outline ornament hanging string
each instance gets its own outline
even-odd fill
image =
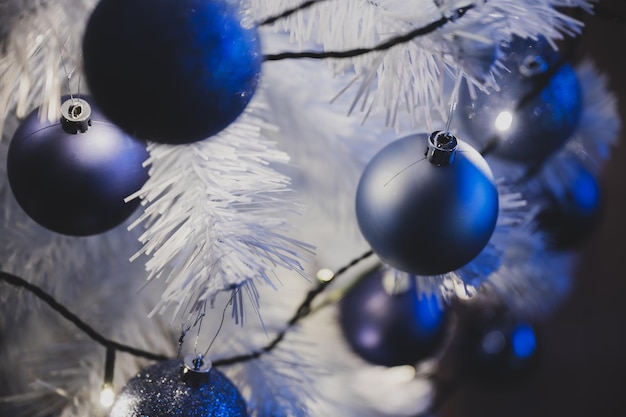
[[[178,349],[177,358],[180,359],[182,358],[182,349],[187,332],[197,325],[203,318],[205,315],[206,302],[204,308],[198,315],[193,324],[191,324],[185,328],[181,325],[181,334],[178,341]],[[200,326],[198,326],[198,334],[196,338],[196,344],[198,339],[200,330]]]
[[[225,315],[227,310],[229,306],[233,305],[235,297],[240,293],[241,287],[237,287],[223,309],[219,325],[214,336],[208,346],[203,356],[206,357],[217,338],[223,326],[225,319]],[[198,333],[199,336],[199,330]]]
[[[72,68],[71,72],[68,72],[65,61],[64,57],[65,47],[63,43],[59,43],[60,51],[60,59],[65,76],[68,90],[71,99],[74,100],[74,96],[72,93],[70,82],[73,75],[77,67]],[[78,99],[80,96],[80,79],[79,77],[79,82],[77,95]],[[78,76],[80,77],[80,72]]]
[[[450,103],[449,112],[446,124],[445,130],[446,134],[450,132],[450,128],[458,103],[459,94],[461,83],[463,78],[461,69],[458,67],[454,85],[450,99]]]

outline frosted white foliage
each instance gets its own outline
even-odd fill
[[[526,230],[512,230],[506,237],[502,236],[502,246],[504,250],[501,255],[499,268],[486,279],[476,300],[485,304],[505,305],[518,317],[529,319],[536,319],[545,317],[556,311],[571,290],[572,282],[572,275],[575,257],[572,253],[561,253],[548,250],[539,234]]]
[[[136,195],[142,198],[144,211],[133,226],[141,225],[146,228],[139,239],[144,245],[134,258],[146,253],[151,258],[146,261],[149,279],[161,277],[168,284],[155,310],[163,312],[170,306],[175,314],[185,313],[185,309],[195,310],[202,301],[210,299],[219,292],[252,281],[271,283],[274,268],[301,270],[302,251],[310,250],[309,245],[286,236],[288,215],[297,208],[289,189],[289,178],[274,169],[271,164],[285,164],[289,158],[263,135],[263,128],[270,128],[258,114],[264,109],[258,92],[256,98],[237,122],[210,139],[182,146],[152,144],[149,148],[150,179]]]
[[[392,130],[383,128],[384,123],[361,125],[355,117],[349,117],[347,113],[350,104],[344,95],[337,96],[349,81],[351,77],[333,75],[324,62],[307,60],[287,60],[265,64],[263,71],[270,120],[280,129],[271,135],[290,156],[289,172],[295,188],[306,204],[307,211],[318,207],[338,228],[342,228],[354,218],[354,193],[363,167],[379,149],[397,135]],[[264,46],[269,49],[289,48],[288,38],[284,33],[279,34],[263,31]],[[294,117],[293,109],[303,109]]]
[[[409,366],[387,368],[370,366],[331,376],[322,381],[321,387],[322,394],[326,401],[315,404],[311,407],[316,411],[315,416],[331,415],[334,411],[339,415],[346,415],[351,412],[355,415],[377,417],[383,416],[396,417],[407,417],[419,415],[428,410],[435,392],[434,387],[430,381],[415,376],[415,369]]]
[[[579,33],[580,23],[557,10],[556,7],[579,7],[590,11],[591,2],[584,0],[501,0],[478,1],[458,0],[378,0],[325,0],[276,23],[276,28],[288,31],[296,49],[311,41],[319,44],[323,51],[342,51],[357,48],[369,48],[396,37],[445,19],[450,20],[435,30],[383,51],[369,53],[352,58],[328,60],[336,73],[348,72],[353,73],[359,87],[354,95],[354,106],[360,103],[366,113],[378,110],[386,114],[388,126],[398,126],[403,116],[414,122],[430,123],[431,114],[446,115],[446,105],[444,101],[444,73],[459,72],[473,83],[483,87],[496,87],[491,71],[498,54],[498,44],[514,35],[525,37],[544,36],[551,42],[564,36]],[[259,16],[272,15],[300,4],[301,0],[252,0],[252,6]],[[471,8],[460,17],[456,11],[461,8]]]
[[[44,229],[26,216],[14,200],[9,188],[4,165],[0,165],[0,201],[3,211],[3,217],[0,223],[0,262],[3,271],[15,274],[42,288],[106,337],[148,350],[169,354],[173,354],[175,337],[158,317],[150,321],[146,318],[158,294],[158,288],[145,289],[139,298],[136,294],[145,280],[146,272],[141,264],[132,264],[127,260],[139,247],[135,234],[129,233],[123,225],[101,235],[79,238],[60,235]],[[92,341],[48,306],[26,292],[0,282],[0,304],[2,312],[0,316],[0,400],[0,414],[18,417],[40,417],[52,415],[63,417],[76,417],[94,414],[94,408],[102,382],[104,359],[104,349]],[[146,362],[129,355],[117,355],[115,382],[118,388]],[[6,158],[7,145],[3,141],[0,145],[0,158]]]
[[[320,373],[319,369],[307,365],[306,360],[298,354],[302,350],[288,341],[284,343],[288,348],[279,350],[266,355],[262,358],[245,364],[235,366],[228,373],[234,381],[241,381],[238,386],[247,402],[250,416],[257,417],[297,417],[310,415],[306,403],[318,394],[312,382],[314,373]]]
[[[80,38],[86,19],[96,0],[58,0],[54,1],[36,0],[0,0],[0,77],[3,81],[0,85],[0,131],[6,117],[13,108],[20,118],[35,108],[40,107],[41,118],[56,119],[60,113],[60,95],[68,82],[77,92],[80,76],[72,77],[78,73],[76,69],[80,66]]]

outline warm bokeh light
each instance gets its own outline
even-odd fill
[[[107,408],[111,406],[114,402],[115,398],[115,393],[113,389],[110,385],[104,385],[101,391],[100,396],[100,403],[103,407]]]
[[[328,282],[334,278],[334,272],[331,270],[327,268],[323,268],[318,271],[316,275],[318,280],[322,282]]]
[[[503,111],[498,114],[494,123],[495,128],[500,131],[504,131],[508,130],[511,126],[513,121],[513,114],[509,111]]]

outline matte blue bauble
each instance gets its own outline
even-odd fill
[[[399,270],[418,275],[434,275],[446,273],[460,268],[476,257],[487,244],[494,230],[498,215],[498,194],[490,168],[478,152],[463,141],[459,141],[452,163],[437,165],[424,156],[429,143],[429,136],[425,134],[415,134],[393,142],[381,150],[370,162],[365,169],[359,183],[356,196],[356,215],[361,232],[376,254],[387,264]]]
[[[541,162],[563,146],[575,130],[579,122],[582,106],[582,96],[577,76],[571,66],[560,61],[560,57],[551,47],[543,37],[538,40],[515,38],[512,42],[503,48],[505,59],[501,62],[507,70],[500,70],[496,78],[500,90],[488,94],[478,91],[476,99],[472,100],[467,88],[462,89],[459,98],[459,115],[469,142],[480,149],[507,160],[529,164]]]
[[[187,380],[184,374],[184,366],[182,360],[171,360],[157,363],[146,368],[128,382],[116,399],[108,417],[243,417],[247,416],[246,404],[238,390],[229,379],[216,369],[211,369],[208,373],[194,377],[192,381]]]
[[[598,225],[603,209],[601,188],[594,175],[582,166],[575,166],[572,175],[571,182],[564,185],[562,190],[548,192],[547,202],[538,215],[537,220],[538,228],[543,232],[550,247],[557,250],[571,250],[576,248],[590,237]]]
[[[231,0],[100,0],[88,21],[83,42],[84,71],[92,95],[102,110],[110,119],[132,135],[156,142],[179,144],[201,140],[216,134],[238,118],[248,104],[256,89],[261,69],[262,56],[256,28]]]
[[[41,121],[38,111],[34,111],[24,119],[12,138],[8,152],[7,169],[10,186],[18,203],[31,218],[44,227],[62,234],[79,236],[97,234],[108,230],[120,224],[134,212],[139,203],[138,199],[125,203],[124,199],[140,189],[148,178],[148,168],[141,165],[149,158],[145,142],[127,135],[98,112],[90,98],[82,97],[83,105],[72,109],[79,121],[69,123],[65,118],[55,122]],[[77,108],[82,108],[82,116],[88,111],[91,106],[91,116],[86,119],[77,113]],[[72,101],[63,100],[66,104]]]
[[[340,324],[345,338],[353,350],[366,361],[383,366],[412,365],[433,355],[441,345],[446,332],[447,312],[434,295],[420,294],[414,277],[403,274],[394,282],[396,272],[389,268],[383,267],[369,272],[358,281],[347,293],[339,303],[340,315]]]
[[[528,371],[536,360],[538,345],[537,335],[534,327],[529,323],[518,320],[502,312],[488,312],[468,324],[467,337],[466,362],[475,375],[490,379],[495,378],[499,380],[520,376],[524,372]]]

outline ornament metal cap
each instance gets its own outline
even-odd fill
[[[64,130],[69,133],[75,134],[79,132],[85,133],[91,125],[91,114],[92,112],[90,104],[85,100],[78,98],[69,98],[61,104],[61,123]]]
[[[437,166],[447,166],[454,162],[455,155],[458,143],[456,137],[449,132],[439,131],[435,131],[429,136],[427,148],[425,152],[426,159],[433,164]]]
[[[197,384],[206,379],[212,368],[212,362],[201,354],[189,354],[184,359],[184,365],[182,371],[182,380],[187,383],[192,384]]]

